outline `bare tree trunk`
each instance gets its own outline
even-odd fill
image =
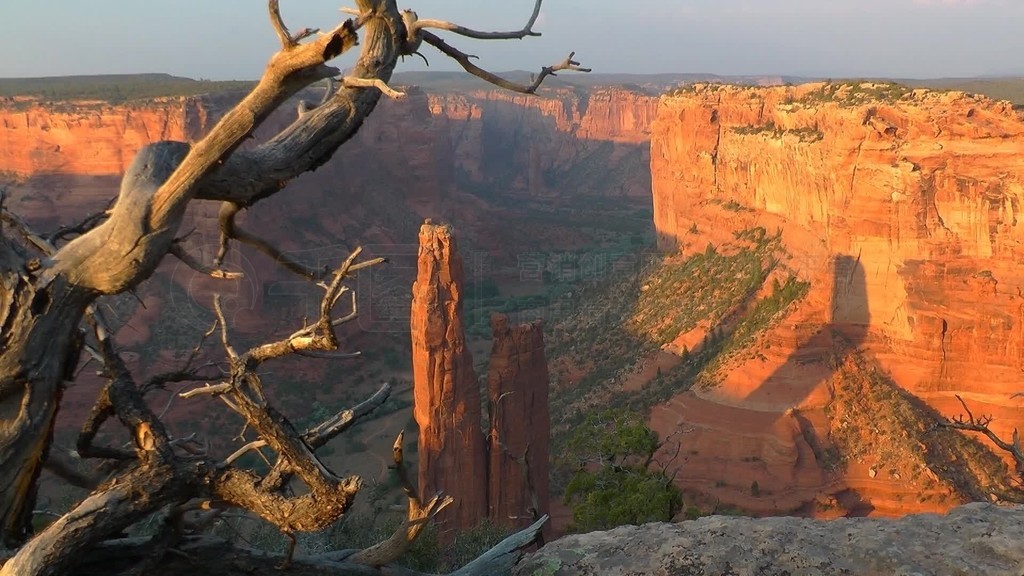
[[[4,351],[0,356],[0,481],[0,525],[3,529],[1,544],[8,546],[19,544],[26,537],[35,487],[42,462],[45,458],[61,396],[63,375],[78,362],[74,347],[79,321],[89,300],[87,295],[61,279],[39,288],[28,274],[5,266],[3,271],[4,289],[0,297],[0,322],[3,326],[0,344]]]

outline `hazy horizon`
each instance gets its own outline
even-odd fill
[[[534,70],[560,60],[571,50],[596,72],[615,74],[700,73],[734,76],[917,78],[974,78],[1024,75],[1018,55],[1024,51],[1024,38],[1017,26],[1024,18],[1024,2],[1009,0],[693,0],[683,3],[672,0],[636,0],[628,3],[579,0],[547,0],[536,29],[545,35],[518,41],[477,41],[450,35],[455,46],[480,56],[479,64],[493,70]],[[207,79],[256,79],[278,43],[267,21],[265,2],[182,0],[178,2],[144,3],[110,0],[82,3],[65,0],[41,0],[0,12],[0,50],[20,57],[0,60],[0,77],[32,77],[107,74],[156,73]],[[416,9],[422,17],[449,19],[483,30],[521,28],[532,9],[533,0],[517,0],[496,5],[469,0],[410,0],[399,5]],[[319,0],[282,1],[284,19],[291,28],[335,26],[342,18],[339,2]],[[423,51],[436,71],[459,70],[455,63],[426,45]],[[398,71],[427,70],[420,58],[408,58]],[[350,67],[354,56],[342,56],[336,65]]]

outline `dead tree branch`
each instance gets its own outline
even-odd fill
[[[169,253],[177,258],[183,263],[195,271],[218,279],[231,280],[235,280],[243,278],[245,274],[238,272],[229,272],[224,270],[219,267],[212,267],[203,263],[197,258],[188,253],[179,243],[175,242],[169,247]]]
[[[976,417],[969,408],[966,403],[960,395],[955,395],[967,416],[962,414],[941,423],[942,426],[954,429],[981,433],[991,440],[997,447],[1011,455],[1016,464],[1016,471],[1019,476],[1024,476],[1024,450],[1021,446],[1018,430],[1014,428],[1011,439],[1008,443],[991,430],[990,425],[993,420],[993,416],[984,416]]]
[[[537,0],[530,18],[525,26],[521,30],[506,32],[487,32],[474,30],[451,22],[433,19],[418,19],[415,13],[407,10],[407,14],[411,12],[412,16],[406,18],[406,22],[410,29],[410,34],[416,34],[425,29],[430,28],[449,31],[466,37],[483,40],[493,40],[522,39],[528,36],[540,37],[540,33],[533,31],[533,27],[539,17],[541,11],[543,0]]]
[[[254,247],[271,258],[285,269],[308,280],[319,281],[328,275],[330,271],[326,266],[318,269],[309,267],[297,261],[292,259],[265,240],[238,227],[234,220],[241,208],[236,204],[229,202],[224,202],[219,213],[220,241],[219,249],[214,261],[216,266],[221,266],[230,246],[230,240],[235,240]]]
[[[379,79],[370,79],[351,77],[346,77],[341,80],[343,85],[350,88],[375,88],[388,97],[395,99],[400,99],[405,97],[406,93],[392,89],[387,83]]]
[[[63,226],[46,237],[47,241],[55,245],[58,240],[64,240],[73,235],[82,235],[96,227],[109,216],[111,207],[112,207],[115,199],[112,198],[104,209],[88,216],[79,222],[74,224]]]
[[[284,23],[280,13],[278,0],[270,0],[268,6],[272,25],[282,44],[282,49],[288,49],[295,46],[302,40],[320,31],[316,29],[305,28],[296,34],[291,35]]]
[[[393,457],[395,469],[408,501],[408,511],[406,519],[387,540],[360,551],[350,557],[349,561],[377,567],[392,563],[405,553],[434,516],[454,501],[452,497],[439,494],[432,497],[427,503],[423,503],[412,484],[404,463],[403,448],[404,431],[399,433],[393,445]]]
[[[423,41],[433,46],[457,62],[469,73],[497,86],[508,90],[525,94],[534,94],[543,82],[547,76],[556,76],[558,71],[569,70],[589,73],[592,69],[580,67],[580,62],[574,60],[575,52],[571,53],[566,59],[556,65],[543,67],[540,72],[529,85],[516,83],[501,77],[472,63],[475,56],[466,53],[450,45],[433,33],[423,30],[419,34]]]
[[[406,49],[407,54],[417,53],[422,42],[426,42],[457,62],[469,73],[497,86],[512,91],[527,94],[534,94],[548,76],[554,76],[561,71],[591,72],[591,69],[582,67],[578,61],[574,60],[575,52],[571,52],[567,58],[558,64],[543,67],[539,74],[535,75],[530,84],[522,84],[511,81],[472,63],[476,57],[454,47],[427,29],[445,30],[466,37],[482,40],[497,40],[520,39],[541,34],[532,30],[541,12],[543,0],[536,0],[532,13],[526,25],[521,30],[502,32],[488,32],[475,30],[449,21],[430,19],[419,19],[415,12],[406,9],[402,16],[409,34]]]

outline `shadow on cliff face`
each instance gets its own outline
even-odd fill
[[[810,334],[801,336],[798,328],[797,345],[784,364],[767,377],[743,399],[744,405],[756,410],[776,410],[794,416],[801,434],[812,449],[819,467],[826,469],[838,464],[837,458],[845,458],[845,454],[837,454],[830,438],[822,437],[812,422],[801,411],[801,407],[817,408],[832,401],[832,390],[838,371],[850,355],[866,340],[871,319],[864,268],[858,257],[840,253],[834,258],[828,322],[814,328]],[[833,495],[836,502],[850,516],[866,516],[876,509],[854,489],[848,487]]]
[[[867,340],[871,317],[869,312],[864,268],[858,257],[838,255],[834,261],[829,321],[802,339],[789,358],[742,401],[753,410],[790,410],[823,471],[858,465],[868,469],[856,473],[858,489],[848,484],[832,496],[847,516],[865,516],[877,510],[860,487],[886,483],[896,486],[896,503],[909,488],[916,496],[905,504],[912,510],[939,508],[967,501],[985,501],[991,494],[1008,501],[1020,497],[1008,479],[1006,466],[989,447],[975,439],[938,425],[945,418],[925,402],[897,385],[861,347]],[[823,407],[827,419],[815,426],[812,412]],[[879,511],[890,514],[903,508],[902,504]],[[829,437],[820,436],[823,429]]]
[[[634,108],[628,118],[616,117],[616,103],[605,101],[606,107],[590,105],[589,94],[584,91],[526,99],[509,98],[500,93],[486,93],[467,99],[479,109],[478,128],[445,117],[444,109],[433,118],[435,123],[449,121],[453,126],[446,130],[457,183],[471,191],[493,200],[515,200],[524,196],[544,198],[546,202],[571,203],[581,197],[632,197],[640,201],[649,201],[651,185],[649,148],[647,142],[656,99],[637,96],[638,100],[621,104]],[[624,93],[623,99],[633,95]]]
[[[858,257],[842,254],[836,256],[833,263],[832,291],[829,303],[829,322],[816,328],[811,334],[800,339],[794,351],[785,363],[764,380],[758,387],[745,397],[744,402],[751,405],[776,405],[782,409],[799,407],[821,386],[831,378],[834,365],[838,365],[847,351],[856,349],[866,338],[871,319],[869,310],[864,269]]]

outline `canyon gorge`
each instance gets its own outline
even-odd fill
[[[557,469],[558,435],[573,424],[572,416],[616,397],[649,414],[649,424],[665,442],[659,460],[699,512],[732,509],[757,515],[860,516],[947,510],[968,500],[998,500],[1012,496],[1006,459],[987,442],[936,425],[962,412],[958,394],[1005,439],[1024,422],[1024,404],[1011,394],[1024,390],[1024,274],[1016,263],[1022,249],[1018,213],[1024,177],[1024,119],[1010,104],[956,92],[912,90],[871,83],[818,83],[758,88],[698,83],[661,95],[662,88],[557,86],[532,97],[491,90],[423,86],[382,105],[335,158],[239,220],[289,253],[315,263],[335,263],[357,245],[391,260],[390,270],[358,282],[361,321],[345,333],[346,345],[394,352],[364,366],[330,368],[297,363],[278,391],[295,411],[315,401],[355,400],[376,378],[435,379],[438,397],[461,385],[464,435],[444,467],[458,469],[459,486],[446,486],[421,467],[420,488],[453,493],[478,517],[517,517],[525,504],[523,467],[494,449],[501,443],[516,458],[530,446],[531,469],[547,471],[549,453],[514,430],[528,413],[547,420],[547,391],[516,395],[492,413],[487,436],[481,427],[481,388],[491,400],[551,376],[552,467]],[[192,140],[207,130],[239,95],[222,94],[121,104],[8,102],[0,107],[0,176],[11,188],[6,206],[46,230],[105,208],[126,165],[143,144],[161,139]],[[156,281],[114,304],[120,312],[118,340],[142,372],[168,368],[208,325],[214,281],[168,261]],[[264,255],[241,250],[228,261],[247,275],[227,296],[234,330],[241,339],[285,332],[317,303],[313,292],[286,277]],[[662,290],[650,267],[750,257],[751,276],[705,277],[697,290]],[[409,288],[424,265],[422,221],[450,222],[458,232],[464,260],[456,273],[448,256],[434,260],[432,288]],[[653,321],[651,330],[629,329],[631,319],[699,308],[705,287],[750,281],[745,292],[690,322]],[[217,247],[216,205],[193,207],[187,243],[208,261]],[[358,437],[369,450],[384,454],[409,413],[401,409]],[[76,427],[96,389],[84,383],[68,389],[64,421]],[[429,430],[439,403],[408,385],[400,398],[415,403],[418,428]],[[753,329],[746,329],[759,304],[797,284],[804,287]],[[606,353],[587,347],[584,335],[613,333],[612,324],[625,327]],[[620,315],[605,314],[599,284],[615,285]],[[291,122],[294,107],[274,116],[256,139]],[[543,501],[560,497],[556,470],[551,483],[533,487]],[[615,371],[600,375],[592,356],[622,357]],[[444,441],[429,434],[418,437],[421,460]],[[721,355],[709,342],[751,335]],[[444,255],[448,242],[435,226],[426,241]],[[509,478],[514,495],[486,482],[489,473]],[[171,405],[171,419],[192,422],[187,404]],[[541,317],[549,339],[546,364],[539,326],[530,320]],[[303,381],[321,383],[312,393],[288,393]],[[648,394],[668,378],[678,389]],[[602,381],[596,392],[579,385],[588,378]],[[380,475],[382,466],[374,459],[364,472]],[[515,502],[488,513],[487,502]],[[472,387],[485,372],[488,387]]]

